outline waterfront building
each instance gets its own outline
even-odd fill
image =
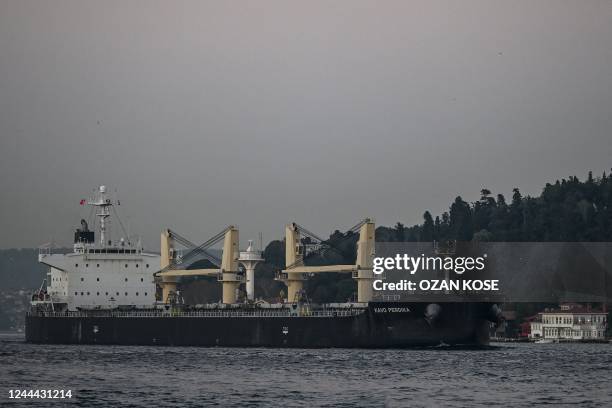
[[[583,306],[578,304],[563,304],[557,309],[548,309],[538,314],[538,318],[531,322],[530,338],[535,339],[566,340],[605,340],[607,325],[607,313],[602,311],[594,310],[587,306]]]

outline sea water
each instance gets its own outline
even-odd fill
[[[24,343],[23,335],[2,334],[0,341],[0,404],[51,406],[55,403],[97,407],[109,406],[162,407],[199,406],[286,407],[301,406],[358,407],[450,406],[454,407],[525,406],[542,405],[612,406],[612,344],[544,344],[504,343],[485,350],[438,349],[395,350],[330,349],[205,348],[191,347],[36,345]],[[63,400],[12,400],[8,398],[10,389],[56,389],[71,390],[72,398]]]

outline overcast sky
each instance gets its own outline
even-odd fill
[[[284,224],[294,220],[321,235],[352,226],[367,215],[383,225],[419,223],[426,208],[438,215],[458,194],[473,202],[483,186],[509,196],[516,185],[526,194],[539,194],[544,183],[575,174],[584,177],[590,168],[597,174],[612,167],[612,0],[538,1],[238,1],[0,1],[0,210],[1,224],[0,247],[32,247],[51,240],[70,245],[73,230],[87,213],[78,202],[100,183],[118,190],[123,218],[133,232],[141,232],[149,249],[159,249],[159,232],[167,226],[200,243],[229,224],[239,225],[242,246],[261,231],[266,241],[283,237]]]

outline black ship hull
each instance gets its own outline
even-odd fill
[[[490,325],[491,303],[441,303],[435,316],[428,315],[427,303],[371,303],[357,314],[347,315],[340,313],[327,316],[231,316],[219,317],[209,316],[159,315],[143,316],[139,314],[118,316],[110,314],[68,315],[32,313],[26,317],[26,341],[33,343],[141,345],[249,347],[280,347],[313,348],[339,347],[344,348],[397,348],[441,345],[480,346],[488,344],[488,334]]]

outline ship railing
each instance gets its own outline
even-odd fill
[[[42,246],[38,248],[38,252],[39,258],[48,256],[52,254],[52,251],[51,246]]]
[[[381,301],[385,301],[389,302],[398,301],[402,298],[399,294],[392,294],[394,295],[377,293],[373,295],[374,300]]]
[[[360,314],[365,311],[361,309],[350,309],[348,310],[335,310],[309,311],[301,313],[300,316],[327,317],[340,317],[355,316]]]
[[[265,310],[243,311],[233,311],[213,310],[211,311],[169,311],[165,312],[159,311],[111,311],[107,312],[95,311],[96,312],[82,311],[52,312],[42,311],[34,311],[28,312],[29,316],[86,318],[92,317],[101,318],[131,318],[148,317],[152,318],[169,317],[222,317],[226,318],[231,317],[291,317],[289,310]],[[323,310],[305,311],[297,315],[303,317],[342,317],[355,316],[364,312],[364,309],[347,309],[341,310],[333,309]]]

